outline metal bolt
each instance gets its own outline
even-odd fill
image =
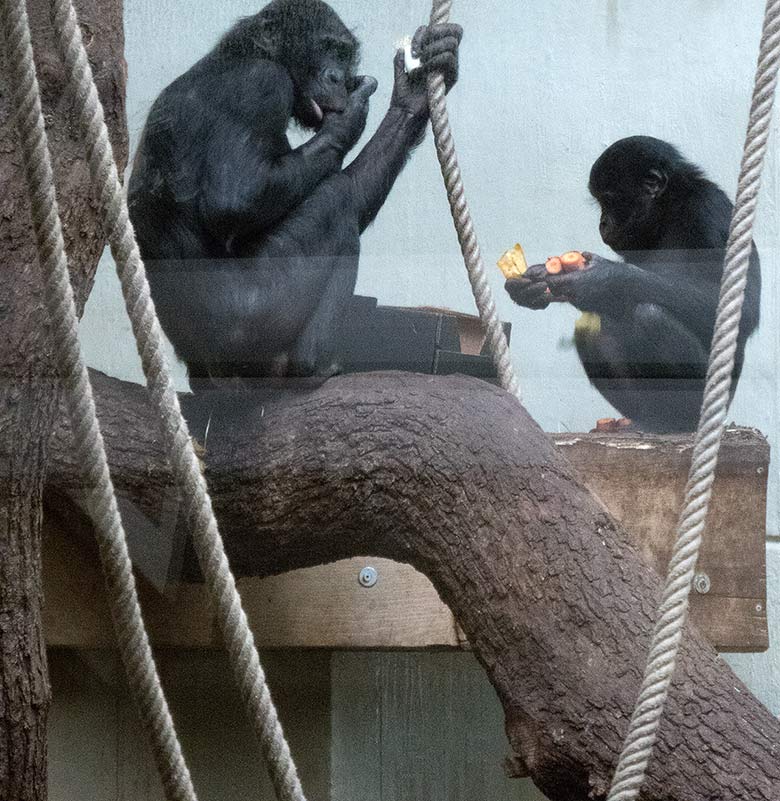
[[[760,603],[758,603],[755,608],[756,608],[756,612],[761,613],[763,610],[763,605]]]
[[[697,593],[702,594],[706,594],[710,592],[711,588],[711,581],[708,575],[704,573],[698,573],[694,579],[694,587]]]
[[[365,588],[370,588],[376,585],[378,578],[378,574],[375,568],[368,566],[360,571],[358,579],[360,585]]]

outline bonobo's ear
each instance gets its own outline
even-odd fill
[[[254,17],[250,33],[252,46],[257,55],[275,61],[279,55],[279,31],[280,23],[276,9],[267,7]]]
[[[666,173],[659,169],[654,168],[649,170],[644,179],[643,184],[646,192],[654,199],[660,196],[665,190],[668,184],[668,177]]]

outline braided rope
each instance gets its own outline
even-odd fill
[[[94,524],[110,607],[120,652],[127,674],[130,689],[149,737],[166,797],[170,801],[197,801],[156,669],[149,640],[143,622],[124,531],[108,467],[104,444],[96,416],[94,400],[78,337],[78,322],[55,191],[51,159],[41,106],[25,0],[3,0],[0,5],[3,45],[12,94],[11,108],[16,110],[16,119],[29,189],[32,220],[44,282],[45,303],[51,323],[51,340],[56,364],[60,365],[69,417],[71,422],[76,460],[81,467],[89,514]]]
[[[752,234],[761,176],[767,147],[780,59],[780,0],[767,0],[766,11],[752,104],[734,212],[725,259],[724,271],[699,428],[696,436],[684,507],[680,517],[676,542],[669,567],[641,690],[607,801],[633,801],[638,797],[652,753],[672,678],[688,612],[688,603],[711,496],[720,445],[728,408],[736,348],[752,244]]]
[[[151,397],[160,417],[164,443],[192,532],[195,547],[235,679],[262,749],[277,796],[282,801],[306,801],[266,680],[257,650],[225,552],[206,485],[180,406],[163,349],[163,337],[151,297],[145,271],[129,217],[126,197],[117,172],[103,113],[71,0],[52,0],[53,25],[75,98],[79,121],[86,140],[87,155],[93,183],[97,189],[107,234]]]
[[[508,392],[521,399],[520,385],[513,368],[508,343],[498,315],[492,291],[486,277],[486,272],[465,192],[447,108],[445,80],[441,74],[429,74],[427,78],[430,115],[437,153],[455,227],[477,307],[502,387]],[[447,23],[452,5],[452,0],[434,0],[430,21],[431,25]]]

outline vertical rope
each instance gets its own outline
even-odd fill
[[[466,196],[447,108],[445,83],[442,74],[429,74],[427,78],[430,115],[437,153],[455,227],[477,307],[502,387],[521,400],[521,389],[512,364],[508,343],[497,312],[491,288],[487,280],[484,264]],[[434,0],[430,20],[431,26],[448,22],[453,0]]]
[[[260,742],[278,798],[282,801],[306,801],[268,687],[215,520],[208,493],[162,349],[162,337],[111,148],[101,106],[71,0],[52,0],[54,28],[67,68],[87,146],[87,153],[92,179],[100,195],[100,205],[152,399],[159,412],[173,473],[192,523],[194,542],[237,684]],[[75,314],[56,203],[50,158],[46,141],[24,0],[2,0],[3,26],[11,62],[10,69],[17,76],[19,117],[34,210],[34,226],[43,263],[60,278],[46,287],[53,318],[69,322],[54,336],[72,383],[68,393],[76,438],[83,443],[82,462],[91,473],[87,486],[98,485],[100,492],[90,494],[101,540],[106,537],[107,577],[118,620],[129,614],[134,635],[120,644],[151,739],[169,798],[195,799],[152,662],[142,662],[147,674],[140,678],[134,655],[151,653],[134,594],[132,574],[97,424],[86,368],[79,352]],[[121,570],[123,586],[111,587],[115,570]]]
[[[607,801],[634,801],[638,796],[655,743],[688,613],[688,603],[708,510],[730,395],[736,348],[751,252],[753,225],[769,135],[780,59],[780,0],[768,0],[767,4],[753,97],[735,206],[726,253],[722,284],[699,427],[696,438],[684,505],[679,521],[676,542],[670,563],[640,694]]]
[[[71,0],[52,0],[53,24],[75,97],[79,121],[86,140],[87,156],[93,182],[98,192],[106,230],[151,397],[160,417],[164,443],[192,530],[193,541],[236,682],[268,766],[270,776],[279,801],[306,801],[266,680],[257,650],[225,552],[206,486],[180,406],[163,349],[163,336],[151,297],[145,271],[129,217],[126,196],[118,176],[103,113]]]
[[[42,111],[25,0],[0,0],[0,24],[11,91],[11,108],[16,110],[16,120],[29,190],[32,220],[43,278],[45,303],[51,322],[51,340],[56,364],[60,367],[73,434],[76,459],[81,468],[89,514],[94,524],[113,622],[131,693],[149,737],[166,798],[170,801],[196,801],[196,795],[180,747],[155,666],[149,641],[143,622],[125,536],[108,468],[104,444],[96,417],[94,401],[78,338],[78,322],[55,191],[51,159]]]

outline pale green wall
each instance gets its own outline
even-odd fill
[[[465,28],[461,80],[451,97],[451,110],[466,183],[484,254],[490,267],[502,251],[519,239],[534,260],[574,247],[605,252],[598,239],[596,210],[585,189],[590,163],[606,145],[625,134],[646,133],[674,141],[732,195],[736,184],[763,8],[762,0],[545,0],[488,0],[455,4],[454,16]],[[358,290],[392,304],[430,304],[471,311],[473,307],[429,137],[410,163],[374,227],[365,234]],[[169,0],[165,3],[127,0],[128,113],[133,143],[157,91],[205,51],[237,16],[257,10],[249,0]],[[504,294],[499,273],[490,270],[501,316],[513,323],[513,354],[522,378],[526,405],[547,431],[583,430],[610,410],[590,387],[573,352],[561,344],[570,334],[574,311],[558,307],[541,314],[519,310]],[[778,443],[778,267],[778,161],[775,135],[762,194],[756,234],[764,269],[763,322],[749,349],[746,369],[731,413],[736,422],[756,426]],[[372,132],[388,104],[394,43],[426,18],[426,2],[334,0],[333,5],[364,42],[364,70],[380,79],[367,130]],[[120,377],[140,376],[107,259],[87,308],[84,330],[90,363]],[[333,713],[334,765],[342,771],[334,781],[339,788],[376,780],[362,772],[373,751],[362,741],[354,742],[346,721],[374,696],[341,692],[342,704]],[[775,713],[780,712],[780,647],[765,655],[728,657],[739,673]],[[777,591],[780,567],[777,472],[773,467],[769,518],[769,609],[773,644],[780,636]],[[374,683],[383,658],[345,658],[334,661],[333,690]],[[444,801],[477,801],[475,795],[449,789],[442,773],[441,785],[432,780],[424,797]],[[431,682],[429,660],[418,669]],[[352,753],[356,773],[344,773]],[[396,798],[387,787],[381,799]]]

